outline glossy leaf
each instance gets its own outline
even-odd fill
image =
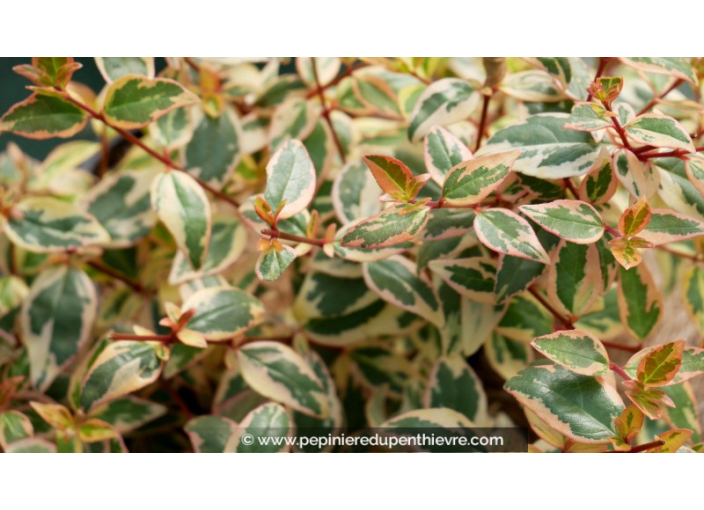
[[[595,376],[605,374],[609,369],[609,359],[605,347],[596,337],[583,330],[561,331],[534,339],[532,344],[538,351],[549,359],[575,373],[586,376]]]
[[[478,237],[483,244],[494,251],[547,264],[550,259],[529,224],[526,220],[509,210],[496,208],[483,211],[475,216],[474,227]]]

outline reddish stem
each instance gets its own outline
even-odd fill
[[[593,80],[593,82],[595,82],[600,78],[604,71],[608,63],[609,59],[604,57],[600,57],[597,71]],[[586,101],[589,102],[592,98],[592,96],[589,92]]]
[[[654,96],[649,103],[648,103],[636,114],[639,116],[647,112],[661,100],[669,94],[673,90],[678,87],[683,83],[683,79],[677,79],[673,84],[660,94],[658,96]]]
[[[109,337],[114,340],[124,340],[147,341],[159,341],[165,343],[170,343],[174,340],[172,335],[160,335],[156,334],[152,335],[125,334],[117,333],[110,333]]]
[[[566,178],[562,180],[566,188],[570,190],[576,200],[579,198],[579,194],[577,189],[575,188],[573,184],[569,178]]]
[[[326,244],[324,240],[320,239],[315,239],[286,233],[278,230],[268,229],[262,229],[261,232],[263,235],[268,236],[272,238],[278,238],[295,242],[299,242],[322,247]]]
[[[643,444],[632,447],[629,451],[620,451],[616,450],[607,452],[608,453],[639,453],[654,448],[664,445],[666,443],[662,440],[655,440],[648,443]]]
[[[484,135],[487,118],[488,114],[488,110],[492,94],[485,94],[484,98],[481,116],[480,121],[478,128],[477,140],[475,147],[475,152],[479,150]]]
[[[97,261],[88,261],[87,265],[113,278],[121,281],[131,288],[136,292],[142,294],[146,293],[146,289],[139,283],[132,280],[126,276],[111,268]]]
[[[683,150],[674,150],[670,151],[661,153],[654,152],[649,154],[648,152],[639,154],[638,157],[641,160],[645,160],[655,158],[676,157],[681,159],[685,156],[691,153]],[[695,148],[695,152],[700,152],[704,151],[704,146],[702,147]]]
[[[323,89],[320,83],[318,75],[316,58],[311,56],[311,66],[316,87],[317,93],[320,99],[323,111],[322,114],[330,130],[339,155],[344,165],[346,163],[346,159],[343,147],[337,133],[331,118],[330,117],[330,110],[327,105]]]
[[[321,86],[322,90],[326,90],[335,86],[339,83],[344,79],[351,75],[356,71],[360,69],[368,66],[370,64],[364,63],[360,63],[353,66],[348,67],[343,73],[339,75],[329,83],[322,87]],[[306,98],[309,99],[318,94],[318,90],[314,89],[307,93]]]
[[[627,381],[631,381],[632,379],[625,371],[622,367],[619,366],[612,362],[609,364],[609,368],[616,373],[622,378]]]
[[[601,343],[606,347],[633,353],[637,352],[641,349],[637,346],[632,346],[620,344],[604,340],[601,340]]]
[[[574,329],[575,327],[573,323],[570,319],[563,316],[540,294],[534,287],[530,287],[529,291],[552,315],[566,327],[569,329]]]

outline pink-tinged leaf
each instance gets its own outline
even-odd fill
[[[646,198],[640,198],[635,204],[624,211],[619,221],[619,230],[623,236],[628,237],[634,236],[646,228],[651,217],[651,209]]]
[[[601,152],[596,162],[588,172],[582,181],[578,191],[580,200],[596,205],[600,205],[606,203],[615,193],[618,187],[618,181],[612,169],[611,159],[608,151],[605,147]]]
[[[357,224],[353,227],[343,236],[341,244],[343,247],[362,248],[379,248],[396,245],[413,239],[420,233],[427,222],[429,210],[423,201],[415,204],[397,204],[386,209],[380,213]]]
[[[649,198],[653,196],[657,191],[660,180],[660,173],[650,164],[643,164],[634,153],[627,149],[617,149],[611,156],[611,165],[615,175],[618,180],[631,195],[637,199],[642,197]]]
[[[638,236],[654,246],[666,244],[673,242],[682,241],[699,236],[704,235],[704,222],[689,216],[676,212],[665,209],[653,209],[647,224]]]
[[[81,131],[85,126],[88,118],[86,113],[80,108],[56,95],[48,95],[35,93],[27,99],[14,105],[0,120],[0,132],[7,131],[28,138],[42,140],[55,137],[62,138],[69,138]]]
[[[458,164],[449,171],[444,181],[443,188],[443,202],[452,206],[464,206],[478,204],[499,187],[510,173],[512,166],[521,154],[521,150],[515,150],[484,156],[476,157]]]
[[[704,196],[704,157],[696,155],[688,158],[685,161],[685,168],[688,178],[698,191]]]
[[[601,375],[607,372],[609,368],[609,357],[601,341],[586,331],[577,329],[569,331],[561,331],[535,338],[531,343],[535,349],[549,359],[578,374],[588,376],[594,376]]]
[[[672,117],[657,113],[648,113],[636,117],[624,127],[627,135],[631,140],[644,145],[651,145],[661,148],[681,149],[690,152],[694,152],[694,147],[691,139],[686,129]]]
[[[642,257],[640,251],[643,248],[647,248],[652,247],[652,244],[638,237],[628,239],[622,238],[613,239],[608,243],[612,254],[619,264],[626,269],[629,269],[638,265],[642,262]]]
[[[368,155],[363,158],[383,192],[393,199],[403,200],[407,198],[411,190],[411,182],[413,178],[413,174],[407,166],[399,160],[389,156],[381,155]]]
[[[664,441],[663,445],[648,450],[649,453],[674,453],[688,441],[693,434],[693,430],[683,429],[673,429],[659,435],[655,438]]]
[[[637,380],[646,386],[656,387],[663,386],[673,380],[680,368],[685,344],[684,340],[681,340],[660,346],[649,352],[639,363],[637,369]]]
[[[545,264],[549,263],[549,258],[529,223],[523,218],[508,209],[495,208],[483,211],[477,214],[474,221],[474,227],[480,241],[493,251],[540,262]]]

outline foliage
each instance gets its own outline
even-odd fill
[[[37,58],[14,70],[31,81],[29,97],[3,114],[0,130],[35,139],[66,138],[44,161],[37,161],[11,143],[0,157],[0,445],[4,451],[79,452],[172,451],[231,452],[308,450],[300,446],[246,443],[242,437],[270,433],[289,438],[312,428],[329,433],[406,424],[529,428],[530,451],[704,451],[696,379],[704,368],[704,174],[702,60],[681,58],[299,58],[295,59],[167,58],[96,58],[106,86],[98,94],[80,83],[80,64],[67,57]],[[96,141],[69,140],[83,130],[94,132]]]

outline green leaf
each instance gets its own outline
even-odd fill
[[[637,368],[637,377],[639,382],[649,387],[654,387],[665,386],[674,379],[682,364],[683,353],[685,346],[684,339],[659,346],[649,351],[640,361]]]
[[[433,409],[424,409],[411,411],[395,417],[380,425],[381,428],[468,428],[473,426],[472,422],[468,420],[466,416],[454,410],[446,408],[435,408]]]
[[[4,317],[11,312],[18,308],[25,300],[29,293],[29,289],[24,280],[16,276],[11,275],[0,278],[0,318]]]
[[[612,170],[611,160],[608,150],[603,148],[597,160],[592,168],[587,174],[580,185],[578,192],[580,200],[596,205],[601,205],[607,202],[615,193],[618,186],[618,182]]]
[[[242,453],[287,453],[291,447],[287,440],[291,440],[293,435],[292,420],[284,407],[275,403],[266,403],[249,412],[236,429],[226,446],[225,452]]]
[[[685,307],[700,332],[704,335],[704,270],[695,264],[685,274],[682,285],[682,289]]]
[[[446,78],[434,82],[424,91],[417,101],[410,118],[408,130],[408,138],[413,142],[418,142],[436,125],[445,126],[466,118],[473,112],[479,101],[479,95],[476,86],[466,81],[454,78]]]
[[[242,290],[226,287],[209,287],[196,292],[189,297],[181,306],[182,314],[189,310],[195,310],[195,314],[188,322],[185,327],[190,330],[200,333],[209,340],[214,341],[229,339],[244,332],[259,322],[263,309],[259,300]]]
[[[162,366],[162,360],[168,356],[168,352],[164,346],[158,342],[144,341],[117,341],[107,344],[96,356],[82,380],[79,400],[81,407],[87,412],[100,405],[138,390],[150,384],[156,380],[161,372]]]
[[[441,127],[435,125],[426,136],[424,142],[424,159],[427,170],[437,184],[442,185],[446,176],[451,169],[464,161],[469,161],[472,157],[472,153],[466,145],[456,137],[448,131]]]
[[[524,174],[542,178],[555,179],[582,175],[592,168],[597,159],[600,149],[589,133],[563,129],[569,115],[557,113],[547,113],[532,116],[522,122],[517,123],[498,131],[475,156],[479,156],[509,151],[515,149],[523,149],[520,156],[513,165],[513,170]]]
[[[560,312],[573,317],[579,317],[589,310],[595,299],[600,296],[603,287],[602,274],[598,249],[596,245],[581,245],[563,241],[558,246],[548,271],[547,286],[548,296],[551,302]]]
[[[344,224],[349,223],[378,214],[381,210],[380,198],[382,193],[369,169],[362,160],[354,160],[346,164],[335,177],[332,192],[332,200],[335,212],[339,220]]]
[[[191,139],[185,149],[185,166],[191,174],[210,185],[220,189],[228,180],[240,161],[242,132],[239,120],[231,108],[225,107],[220,115],[215,118],[205,114],[201,115]]]
[[[103,110],[106,120],[115,126],[125,129],[136,129],[144,127],[174,109],[198,102],[198,97],[173,80],[162,78],[150,79],[132,75],[126,75],[117,79],[109,86],[105,97]]]
[[[237,424],[226,417],[206,415],[197,417],[192,419],[185,425],[184,429],[190,440],[194,450],[197,453],[224,453],[228,442],[235,432],[237,428]]]
[[[267,176],[267,182],[264,197],[271,207],[275,210],[284,205],[279,214],[280,219],[289,218],[303,210],[309,205],[315,193],[316,175],[314,166],[303,144],[297,140],[291,140],[284,143],[280,148],[271,158],[266,168]]]
[[[642,198],[633,205],[625,210],[619,221],[619,229],[624,237],[630,237],[640,233],[649,223],[651,216],[651,209],[646,199]]]
[[[313,72],[313,66],[312,61],[315,61],[315,65],[316,73],[318,77],[318,81],[321,86],[325,86],[337,76],[341,66],[341,60],[337,57],[297,57],[295,62],[296,70],[303,81],[311,88],[316,86],[315,74]]]
[[[685,160],[684,164],[687,177],[693,186],[704,196],[704,157],[693,155]]]
[[[3,450],[7,450],[8,446],[14,442],[29,438],[33,436],[34,430],[31,422],[29,418],[23,414],[17,411],[10,410],[0,413],[0,446],[2,446]]]
[[[403,309],[419,315],[441,328],[444,321],[440,311],[439,302],[432,286],[425,277],[417,275],[417,269],[414,263],[399,255],[394,255],[385,260],[364,263],[364,278],[369,288],[383,299],[388,302]]]
[[[307,102],[304,98],[292,97],[277,107],[271,120],[269,130],[270,150],[272,154],[279,149],[284,142],[293,139],[303,140],[309,136],[315,127],[318,119],[314,113],[311,104]]]
[[[665,209],[652,209],[650,219],[644,229],[637,236],[656,246],[689,239],[704,235],[704,221],[673,211]]]
[[[151,202],[159,218],[173,236],[179,249],[183,251],[194,269],[200,269],[205,260],[211,234],[211,216],[210,203],[202,188],[191,176],[183,172],[175,171],[160,173],[154,180],[151,189]]]
[[[240,257],[246,248],[247,238],[246,228],[236,217],[228,215],[218,215],[213,217],[210,241],[206,253],[206,257],[200,270],[194,271],[184,254],[180,251],[176,253],[169,277],[169,284],[176,284],[202,277],[221,273],[234,264]]]
[[[679,124],[674,118],[664,115],[656,113],[649,113],[638,116],[624,127],[627,135],[630,139],[638,143],[660,147],[676,149],[682,149],[689,152],[694,152],[694,147],[691,139],[686,129]]]
[[[522,341],[528,343],[535,337],[548,334],[553,331],[553,321],[552,317],[546,309],[531,295],[527,291],[511,299],[496,329],[496,332],[513,340]]]
[[[106,82],[111,83],[126,75],[136,75],[148,78],[154,78],[155,70],[154,61],[154,57],[95,57],[96,64],[99,70]]]
[[[277,280],[296,258],[296,253],[294,249],[289,246],[278,243],[280,250],[275,247],[271,247],[265,251],[260,253],[255,266],[255,272],[260,280],[269,281],[273,281]]]
[[[424,403],[426,408],[448,408],[461,413],[474,423],[481,424],[486,420],[487,406],[486,396],[479,378],[459,354],[452,357],[440,358],[434,365],[430,375]]]
[[[624,63],[635,68],[649,73],[664,74],[683,79],[695,85],[698,81],[694,70],[685,57],[619,57]]]
[[[7,453],[56,453],[57,449],[56,445],[44,439],[38,438],[27,438],[15,442],[9,446],[5,451]]]
[[[509,174],[514,163],[520,154],[519,150],[505,153],[499,153],[486,156],[477,157],[461,163],[454,167],[448,172],[443,185],[442,200],[450,206],[460,207],[479,203],[499,187]]]
[[[618,301],[621,320],[631,335],[641,340],[646,338],[659,322],[662,314],[662,307],[660,294],[649,272],[643,263],[633,268],[629,269],[620,268],[620,273],[618,289]]]
[[[48,387],[64,367],[68,365],[90,337],[97,311],[97,297],[94,284],[83,271],[67,266],[57,266],[43,271],[33,282],[20,314],[23,337],[26,343],[29,358],[31,379],[34,386],[43,391]]]
[[[44,197],[30,197],[22,200],[13,207],[14,212],[9,218],[3,219],[6,234],[12,243],[34,253],[43,253],[62,252],[70,248],[78,248],[91,245],[101,245],[109,242],[110,236],[94,217],[84,212],[75,205],[54,198]]]
[[[556,200],[551,203],[521,206],[520,210],[534,221],[550,232],[568,241],[579,244],[592,244],[599,240],[603,234],[604,229],[600,215],[591,205],[577,200]]]
[[[356,224],[342,238],[341,246],[356,248],[381,248],[400,244],[414,239],[424,227],[428,219],[428,209],[422,201],[415,204],[397,204],[387,208],[380,213]]]
[[[446,239],[463,235],[470,231],[472,227],[475,214],[474,210],[468,209],[437,208],[431,210],[428,221],[425,227],[423,238],[424,241]]]
[[[145,424],[158,418],[166,414],[167,410],[166,406],[158,403],[132,396],[126,396],[96,407],[91,413],[91,417],[99,419],[110,424],[121,434],[125,434],[139,428]]]
[[[549,263],[549,258],[528,222],[524,219],[508,209],[495,208],[482,211],[477,214],[474,223],[474,228],[482,244],[494,251],[543,263]]]
[[[40,94],[35,93],[27,99],[14,105],[0,120],[0,132],[7,131],[28,138],[41,140],[54,137],[69,138],[81,131],[87,122],[87,114],[81,109],[69,102],[57,96]]]
[[[683,383],[662,388],[675,405],[673,408],[668,407],[664,407],[664,419],[671,427],[688,429],[693,432],[692,439],[693,444],[701,441],[702,437],[702,427],[700,417],[698,401],[694,392],[692,386],[688,381]]]
[[[578,442],[592,444],[609,443],[609,438],[616,435],[613,419],[619,417],[625,407],[617,392],[600,379],[576,374],[558,365],[542,365],[527,368],[506,383],[504,388],[516,398],[519,402],[532,411],[552,428]]]
[[[148,234],[156,223],[156,216],[151,208],[150,195],[150,187],[156,172],[149,170],[128,170],[114,173],[103,177],[97,185],[91,189],[85,199],[86,209],[103,226],[110,236],[110,240],[105,246],[112,248],[121,248],[133,245]]]
[[[327,397],[321,386],[317,377],[309,365],[291,348],[276,342],[266,341],[257,341],[242,346],[237,352],[237,358],[245,381],[258,393],[273,400],[289,406],[298,411],[316,417],[325,418],[329,412]]]
[[[188,108],[178,108],[171,111],[161,117],[149,127],[149,133],[154,142],[166,149],[171,150],[182,147],[190,141],[194,133],[194,129],[190,122]]]
[[[496,261],[486,257],[473,257],[464,259],[436,259],[429,262],[430,269],[439,276],[458,293],[475,301],[485,303],[495,304],[496,297],[494,293],[497,265]]]
[[[569,331],[561,331],[534,339],[531,343],[536,350],[551,360],[574,373],[586,376],[604,375],[609,369],[609,359],[605,347],[596,337],[583,330],[576,329]]]

